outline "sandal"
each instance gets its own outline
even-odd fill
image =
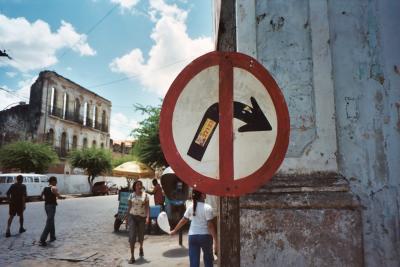
[[[127,262],[130,264],[131,264],[135,263],[135,258],[134,257],[130,257],[132,258]]]

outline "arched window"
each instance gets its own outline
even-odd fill
[[[100,147],[103,149],[104,149],[104,143],[101,143]]]
[[[77,143],[77,136],[75,135],[73,136],[72,145],[72,149],[77,149],[78,144]]]
[[[95,148],[96,148],[97,144],[96,140],[93,140],[92,143],[92,147]]]
[[[101,125],[102,123],[101,129],[103,132],[107,132],[107,118],[106,116],[107,114],[105,110],[102,111]]]
[[[63,98],[63,109],[62,118],[64,119],[68,119],[69,117],[68,111],[69,107],[69,96],[65,91]]]
[[[61,136],[60,153],[62,157],[65,157],[67,154],[67,136],[65,132],[63,132]]]
[[[89,105],[86,101],[84,104],[83,125],[86,126],[88,125],[88,121],[89,109]]]
[[[49,133],[48,131],[47,136],[46,140],[47,138],[47,143],[52,146],[54,145],[54,131],[53,129],[49,129]]]
[[[53,87],[51,88],[50,105],[50,113],[51,115],[55,115],[56,114],[57,102],[57,90]]]
[[[84,138],[83,139],[83,147],[84,149],[88,147],[88,141],[86,137]]]
[[[80,102],[78,98],[76,98],[74,102],[74,118],[73,118],[75,122],[83,123],[82,122],[80,119]]]
[[[95,104],[93,106],[93,114],[92,121],[93,119],[91,127],[92,126],[94,128],[96,128],[97,122],[96,123],[97,119],[97,108]]]

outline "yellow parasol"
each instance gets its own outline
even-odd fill
[[[145,164],[140,162],[134,161],[130,161],[122,164],[113,169],[113,175],[118,176],[125,177],[129,179],[150,178],[154,178],[155,174],[153,169]]]

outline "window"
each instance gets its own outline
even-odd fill
[[[48,144],[53,146],[54,144],[54,131],[53,129],[49,129],[49,132],[47,134],[47,140]]]
[[[87,148],[88,144],[88,142],[87,138],[83,138],[83,148]]]
[[[7,179],[7,183],[13,183],[14,181],[14,177],[8,176]]]
[[[55,110],[57,106],[57,91],[53,86],[51,89],[50,107],[50,114],[54,115],[56,110]]]
[[[37,183],[41,182],[40,181],[39,177],[35,176],[34,178],[34,182]]]
[[[6,183],[6,177],[0,177],[0,184],[5,183]]]
[[[83,121],[83,125],[86,126],[88,121],[89,109],[88,104],[86,101],[84,104],[84,108]]]
[[[72,145],[72,149],[77,149],[77,136],[75,135],[73,136]]]
[[[76,98],[74,102],[74,121],[76,122],[78,122],[83,123],[81,122],[80,121],[80,102],[78,98]]]
[[[107,132],[107,122],[106,111],[104,110],[103,109],[101,121],[102,125],[101,130],[105,132]]]
[[[104,143],[101,143],[100,147],[103,149],[104,147]]]
[[[94,128],[96,127],[97,113],[97,109],[96,105],[93,105],[93,116],[92,120],[93,118],[92,125],[90,125]]]
[[[65,91],[63,98],[63,109],[62,118],[64,119],[68,118],[68,111],[69,107],[68,103],[69,101],[69,97],[67,93]]]
[[[97,144],[96,140],[93,140],[92,145],[93,148],[96,148]]]
[[[61,144],[60,151],[62,157],[66,156],[67,152],[67,136],[65,132],[63,132],[61,136]]]
[[[33,181],[32,177],[28,176],[25,176],[24,178],[24,182],[27,183],[32,183]]]

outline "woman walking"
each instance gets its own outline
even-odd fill
[[[216,254],[218,250],[218,245],[216,233],[214,225],[212,221],[213,217],[212,207],[204,202],[206,195],[193,189],[192,195],[193,205],[189,206],[185,212],[184,216],[170,233],[171,235],[177,233],[179,229],[183,226],[190,220],[191,222],[189,230],[189,253],[190,267],[199,267],[200,261],[200,248],[203,252],[203,259],[205,267],[213,267],[213,238],[214,240],[214,247]]]
[[[139,252],[139,256],[144,257],[143,244],[145,228],[145,224],[149,224],[149,198],[147,194],[143,190],[143,186],[141,181],[138,180],[134,182],[133,187],[134,191],[130,195],[128,199],[128,211],[129,235],[129,239],[131,254],[131,258],[129,261],[130,264],[134,263],[135,261],[134,253],[136,240],[140,245]]]

